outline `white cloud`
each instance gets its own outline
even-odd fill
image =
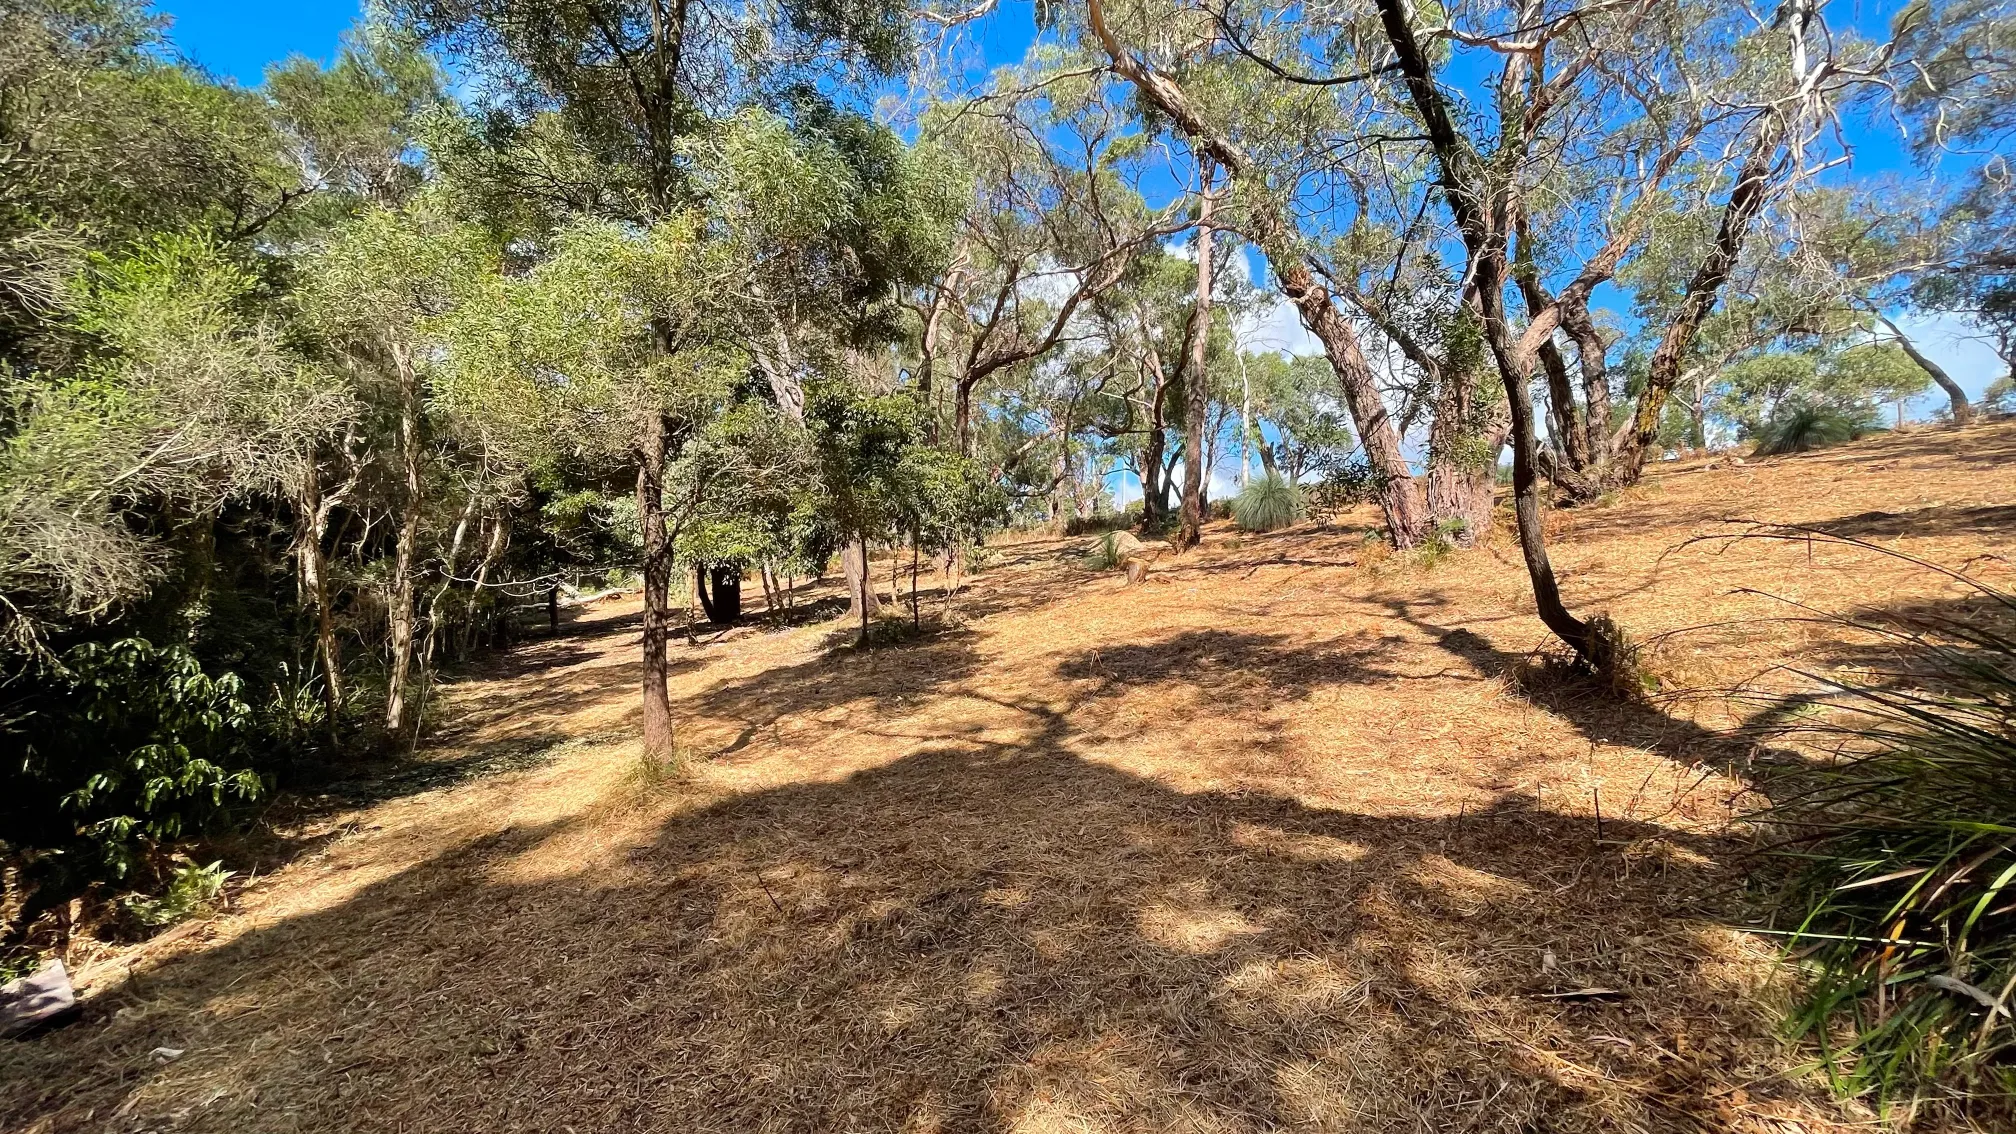
[[[1323,353],[1322,345],[1303,324],[1299,312],[1272,287],[1272,282],[1265,270],[1256,261],[1257,251],[1249,246],[1230,260],[1229,271],[1246,283],[1257,283],[1263,288],[1264,297],[1257,308],[1242,315],[1235,325],[1239,343],[1247,351],[1283,351],[1298,355]]]

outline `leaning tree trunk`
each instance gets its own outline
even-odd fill
[[[407,346],[395,343],[391,351],[398,378],[400,397],[400,453],[404,495],[394,558],[392,590],[388,606],[391,663],[384,725],[391,736],[404,735],[408,721],[406,693],[413,662],[415,608],[413,572],[422,503],[422,456],[420,388],[417,371]]]
[[[652,411],[646,417],[637,445],[637,504],[643,540],[642,582],[643,586],[642,671],[643,742],[646,758],[663,764],[676,759],[676,739],[669,701],[667,651],[671,620],[670,596],[673,568],[672,549],[664,517],[664,476],[667,442],[666,419],[662,412]]]
[[[1664,403],[1680,379],[1685,356],[1736,264],[1751,224],[1766,204],[1774,154],[1783,135],[1782,125],[1774,118],[1761,128],[1724,209],[1716,237],[1696,270],[1650,359],[1644,391],[1639,398],[1630,428],[1622,434],[1612,456],[1613,481],[1627,485],[1638,480],[1657,432]]]
[[[1537,434],[1534,425],[1534,408],[1525,365],[1506,348],[1502,312],[1490,312],[1492,299],[1485,295],[1487,336],[1499,368],[1508,399],[1514,456],[1512,486],[1520,543],[1538,613],[1544,625],[1586,662],[1596,661],[1596,641],[1590,625],[1570,612],[1563,603],[1545,542],[1543,504],[1539,489]],[[1479,272],[1479,292],[1492,286],[1494,272]]]
[[[1304,324],[1323,345],[1359,435],[1364,454],[1377,483],[1378,496],[1393,543],[1404,549],[1419,543],[1430,526],[1420,492],[1405,458],[1398,430],[1386,408],[1357,335],[1336,308],[1331,295],[1304,259],[1281,205],[1269,194],[1264,172],[1229,136],[1209,125],[1177,83],[1125,49],[1106,24],[1102,0],[1087,0],[1087,20],[1118,74],[1129,80],[1138,94],[1171,119],[1199,150],[1223,167],[1230,178],[1252,184],[1245,233],[1264,253],[1283,293],[1296,307]]]
[[[1948,396],[1955,426],[1966,426],[1972,422],[1973,411],[1965,392],[1942,367],[1921,352],[1914,342],[1887,316],[1878,314],[1878,318],[1890,332],[1909,358],[1923,370]],[[1901,402],[1899,408],[1901,424]]]
[[[1204,516],[1204,487],[1208,470],[1204,456],[1205,420],[1208,410],[1206,363],[1211,315],[1213,256],[1211,166],[1208,156],[1201,161],[1201,199],[1196,241],[1197,263],[1196,295],[1186,334],[1187,351],[1184,365],[1185,423],[1185,464],[1180,525],[1175,546],[1184,550],[1199,544]]]
[[[1469,258],[1477,314],[1507,396],[1514,452],[1513,489],[1520,542],[1540,620],[1586,662],[1596,662],[1596,640],[1590,625],[1566,610],[1546,548],[1538,474],[1538,451],[1533,400],[1528,379],[1534,360],[1515,347],[1503,301],[1508,268],[1504,230],[1487,215],[1484,185],[1466,181],[1472,155],[1459,136],[1428,56],[1413,31],[1411,7],[1400,0],[1377,0],[1381,22],[1412,101],[1435,150],[1448,205],[1459,226]]]

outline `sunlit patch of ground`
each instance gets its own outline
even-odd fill
[[[1360,527],[1246,537],[1220,526],[1196,553],[1161,557],[1142,587],[1084,569],[1081,540],[1013,540],[961,598],[962,628],[868,653],[826,649],[842,626],[757,623],[674,647],[674,691],[694,769],[682,779],[639,767],[635,603],[615,602],[449,686],[429,759],[447,768],[512,769],[358,808],[326,822],[318,848],[236,894],[231,910],[85,968],[89,1022],[0,1052],[0,1127],[10,1131],[931,1131],[1607,1130],[1826,1131],[1869,1121],[1828,1097],[1774,1030],[1785,979],[1768,943],[1737,931],[1743,792],[1755,752],[1726,735],[1736,711],[1707,696],[1632,707],[1511,677],[1542,636],[1509,540],[1434,565],[1361,553]],[[1655,642],[1653,669],[1691,687],[1723,686],[1830,644],[1816,631],[1755,623],[1785,608],[1750,587],[1826,608],[1963,604],[1963,589],[1900,562],[1820,544],[1693,543],[1725,517],[1815,523],[2008,584],[2016,508],[2016,427],[1899,436],[1759,466],[1661,466],[1643,488],[1549,520],[1570,605],[1612,612],[1639,637],[1705,625]]]

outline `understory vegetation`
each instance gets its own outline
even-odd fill
[[[446,724],[445,679],[536,639],[560,639],[598,596],[635,595],[632,696],[641,766],[671,785],[709,756],[682,733],[673,642],[822,621],[835,660],[871,673],[886,655],[959,637],[958,594],[1005,529],[1081,536],[1072,563],[1165,583],[1216,522],[1276,534],[1317,517],[1349,563],[1500,564],[1565,681],[1640,710],[1652,679],[1632,630],[1550,555],[1550,536],[1636,492],[1659,461],[1719,450],[1775,459],[1910,428],[1968,430],[2015,398],[2008,374],[1947,373],[1932,331],[1959,325],[2007,370],[2016,360],[2016,254],[2007,149],[2016,132],[2016,15],[2006,0],[1788,0],[1769,14],[1697,0],[1345,0],[1327,5],[1075,1],[1030,6],[806,0],[393,0],[371,4],[326,61],[291,55],[251,84],[214,76],[180,54],[168,1],[7,0],[0,33],[0,975],[24,973],[82,940],[129,941],[212,907],[251,869],[238,849],[277,806],[417,758]],[[2016,843],[2009,642],[1999,622],[1916,615],[1851,628],[1888,636],[1902,670],[1826,679],[1844,712],[1811,727],[1842,753],[1764,819],[1803,833],[1794,959],[1810,979],[1799,1026],[1845,1094],[1956,1107],[2016,1091]],[[1459,627],[1435,639],[1495,678],[1515,672]],[[1097,653],[1083,681],[1116,680]]]
[[[1903,558],[1929,574],[1948,576],[1965,589],[1955,608],[1811,616],[1854,636],[1857,655],[1825,672],[1800,671],[1813,688],[1768,706],[1766,736],[1817,755],[1817,762],[1794,771],[1762,819],[1785,838],[1777,848],[1801,865],[1783,923],[1794,956],[1810,975],[1793,1029],[1815,1042],[1828,1075],[1846,1092],[1890,1099],[1938,1097],[1937,1083],[1990,1097],[2016,1096],[2016,1025],[2009,1010],[2016,979],[2016,638],[2016,599],[1986,584],[1862,541],[1797,529],[1758,533],[1765,538],[1820,541]]]

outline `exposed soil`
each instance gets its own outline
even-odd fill
[[[964,626],[871,651],[848,650],[845,623],[756,624],[674,646],[674,699],[696,770],[679,782],[647,775],[637,757],[636,605],[614,600],[450,686],[426,774],[300,834],[313,849],[235,893],[228,910],[82,968],[91,1018],[67,1030],[0,1050],[0,1127],[8,1131],[1084,1131],[1831,1130],[1870,1124],[1868,1113],[1832,1100],[1775,1022],[1788,980],[1769,939],[1739,931],[1755,871],[1740,817],[1759,756],[1728,701],[1706,694],[1628,706],[1570,685],[1512,679],[1542,637],[1510,537],[1431,563],[1364,544],[1362,525],[1247,536],[1219,525],[1195,553],[1161,555],[1143,586],[1082,566],[1089,539],[1009,541],[959,600]],[[2016,425],[1914,433],[1741,468],[1668,464],[1619,501],[1551,517],[1568,602],[1652,639],[1647,660],[1669,689],[1726,687],[1791,659],[1842,665],[1857,649],[1818,625],[1757,621],[1793,611],[1750,587],[1830,611],[1865,605],[1966,608],[1963,586],[1898,560],[1828,544],[1687,540],[1741,530],[1723,517],[1799,522],[1855,536],[2009,586],[2016,529]]]

